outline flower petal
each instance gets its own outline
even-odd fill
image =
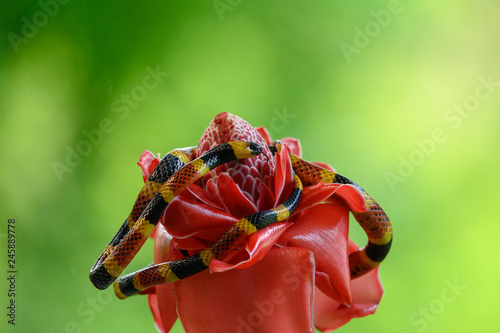
[[[295,155],[299,157],[301,157],[302,153],[302,150],[301,145],[299,140],[294,138],[289,137],[285,137],[285,138],[280,139],[281,142],[289,147],[290,151]]]
[[[223,210],[224,206],[217,196],[210,194],[214,192],[212,191],[211,193],[205,190],[196,184],[193,184],[188,187],[188,189],[180,194],[181,197],[185,196],[189,197],[194,200],[199,202],[213,207],[213,208]],[[212,178],[207,183],[207,187],[212,185]]]
[[[314,253],[316,261],[316,272],[325,274],[318,277],[317,286],[323,290],[326,294],[333,298],[338,302],[349,306],[352,302],[348,256],[349,210],[344,206],[339,206],[328,204],[321,204],[313,207],[302,212],[297,218],[293,227],[287,230],[280,241],[284,241],[287,245],[309,249]],[[329,279],[324,278],[326,274]]]
[[[314,185],[308,186],[304,188],[300,202],[293,214],[295,215],[307,209],[320,204],[327,203],[346,206],[349,210],[359,212],[364,212],[366,209],[364,197],[358,189],[351,185],[324,183],[321,182]]]
[[[173,290],[173,284],[164,284],[151,288],[155,292],[148,294],[148,302],[154,317],[155,325],[160,332],[169,332],[177,319],[176,304],[177,298]],[[170,250],[170,242],[172,238],[165,229],[163,225],[158,224],[155,229],[155,243],[154,247],[155,261],[154,259],[155,264],[169,261],[174,259]]]
[[[383,293],[383,289],[378,276],[378,267],[362,276],[353,280],[351,284],[353,299],[353,303],[351,307],[340,304],[326,295],[320,290],[316,288],[314,304],[314,322],[316,327],[323,332],[330,332],[344,325],[353,318],[363,317],[367,315],[375,313]]]
[[[145,182],[154,169],[158,164],[160,159],[154,156],[154,155],[151,151],[145,150],[142,154],[137,164],[142,168],[142,174],[144,181]]]
[[[274,248],[263,259],[256,264],[244,270],[233,270],[222,273],[210,274],[206,271],[181,281],[175,283],[178,297],[178,313],[186,333],[211,332],[291,332],[314,333],[312,326],[312,308],[314,285],[314,259],[310,251],[297,248]]]
[[[154,322],[156,327],[159,332],[169,332],[177,319],[176,305],[177,299],[175,294],[173,291],[173,286],[170,284],[164,284],[166,285],[155,286],[155,293],[148,294],[148,303],[153,314]]]
[[[262,137],[266,142],[268,145],[271,144],[272,140],[270,135],[266,128],[261,126],[256,128],[257,131]]]
[[[270,208],[270,203],[274,203],[275,202],[275,198],[273,193],[269,187],[266,184],[262,183],[259,185],[258,192],[260,193],[257,205],[258,211],[261,211],[266,210]]]
[[[215,228],[218,235],[212,240],[214,241],[230,226],[239,219],[221,210],[184,196],[179,196],[170,203],[162,218],[162,222],[170,234],[177,238],[185,238],[195,236],[205,239],[212,239],[206,235],[207,231],[213,231]]]
[[[275,155],[276,160],[275,179],[275,185],[274,192],[276,200],[274,204],[274,208],[275,207],[280,204],[284,201],[291,191],[293,186],[292,177],[292,169],[291,162],[289,156],[289,150],[287,146],[283,145],[281,153]]]
[[[230,256],[223,261],[213,260],[210,265],[211,272],[223,272],[234,268],[239,269],[248,268],[263,258],[271,249],[286,229],[287,229],[293,224],[290,222],[279,222],[256,232],[246,239],[246,245],[238,251],[234,251]]]
[[[246,197],[241,190],[229,176],[227,173],[223,173],[218,176],[216,182],[216,186],[218,194],[225,207],[227,212],[234,216],[238,218],[242,218],[251,214],[257,212],[257,208],[255,204]]]
[[[326,202],[336,205],[345,205],[349,210],[357,212],[366,212],[366,205],[365,200],[363,196],[359,190],[355,187],[351,185],[342,185],[331,197],[326,200]]]
[[[304,187],[301,199],[294,213],[294,215],[299,213],[304,210],[323,203],[338,191],[343,185],[341,184],[326,184],[321,182],[314,185]],[[338,194],[341,195],[341,193]]]

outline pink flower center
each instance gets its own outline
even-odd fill
[[[230,162],[218,167],[203,178],[198,184],[205,188],[209,181],[216,182],[218,176],[224,173],[226,173],[249,199],[255,203],[257,203],[260,196],[261,184],[272,189],[274,188],[274,181],[275,161],[265,141],[259,133],[246,121],[236,116],[226,112],[217,115],[211,122],[203,134],[199,142],[195,154],[196,158],[208,150],[220,144],[230,141],[248,141],[260,144],[263,148],[263,153],[258,156],[253,158]]]

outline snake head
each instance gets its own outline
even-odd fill
[[[232,141],[228,143],[233,147],[234,153],[237,159],[241,159],[254,157],[257,156],[263,152],[263,148],[262,146],[258,144],[253,142],[237,141]]]

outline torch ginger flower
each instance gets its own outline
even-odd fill
[[[314,327],[325,332],[332,331],[355,318],[375,313],[383,292],[378,276],[378,266],[359,278],[351,279],[348,256],[360,248],[348,238],[349,211],[361,212],[365,210],[365,198],[355,186],[320,182],[314,185],[305,186],[299,206],[287,220],[275,223],[249,236],[223,261],[213,260],[207,270],[180,281],[156,286],[146,291],[157,329],[161,332],[169,332],[178,316],[186,332],[314,332]],[[241,218],[253,213],[275,207],[286,199],[292,188],[292,167],[289,152],[301,157],[300,141],[292,138],[281,139],[282,150],[274,155],[267,146],[273,142],[265,128],[254,128],[244,120],[228,113],[221,113],[214,118],[202,136],[194,153],[194,159],[211,148],[228,141],[248,141],[260,144],[264,153],[254,158],[231,162],[218,167],[176,197],[166,209],[152,235],[154,239],[154,264],[180,259],[199,252],[212,244],[232,225]],[[147,150],[139,161],[145,181],[160,160]],[[322,163],[314,164],[333,171],[330,166]]]

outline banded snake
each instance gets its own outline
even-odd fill
[[[90,279],[96,288],[103,290],[114,282],[115,294],[122,299],[138,293],[156,285],[180,280],[207,269],[212,259],[221,260],[244,239],[253,233],[275,222],[286,220],[294,211],[300,200],[303,187],[316,184],[320,182],[327,183],[347,184],[355,187],[363,196],[366,208],[364,212],[351,212],[368,236],[368,245],[349,255],[351,278],[359,277],[380,264],[389,251],[392,241],[392,227],[387,216],[380,206],[359,185],[339,174],[308,162],[289,152],[293,173],[293,190],[287,199],[277,207],[252,214],[239,220],[232,226],[211,246],[194,255],[178,260],[150,266],[117,279],[143,245],[152,232],[163,212],[174,198],[197,180],[219,165],[235,160],[254,157],[262,153],[262,146],[252,142],[232,141],[220,145],[207,151],[198,158],[192,159],[195,147],[173,150],[162,159],[145,182],[134,204],[131,212],[116,234],[92,267],[90,273]],[[269,146],[272,153],[281,153],[281,144],[278,140]]]

